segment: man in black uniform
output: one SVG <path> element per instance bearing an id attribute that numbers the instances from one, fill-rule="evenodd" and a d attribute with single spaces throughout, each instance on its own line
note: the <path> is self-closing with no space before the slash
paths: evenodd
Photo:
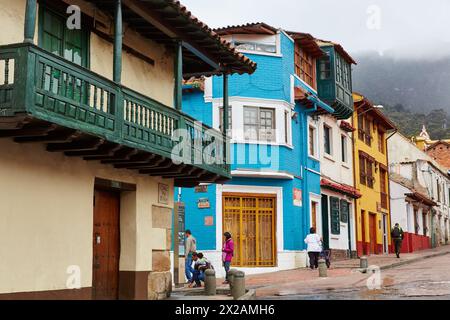
<path id="1" fill-rule="evenodd" d="M 394 228 L 393 228 L 391 232 L 391 236 L 394 242 L 395 247 L 395 251 L 397 258 L 400 258 L 400 253 L 402 245 L 403 237 L 404 237 L 402 228 L 400 227 L 398 223 L 396 223 Z"/>

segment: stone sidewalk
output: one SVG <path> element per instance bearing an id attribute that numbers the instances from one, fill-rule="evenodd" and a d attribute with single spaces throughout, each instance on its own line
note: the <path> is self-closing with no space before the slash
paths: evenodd
<path id="1" fill-rule="evenodd" d="M 247 289 L 255 289 L 257 297 L 280 295 L 288 295 L 294 289 L 298 291 L 299 287 L 303 288 L 305 292 L 319 290 L 333 290 L 341 288 L 349 288 L 364 284 L 368 276 L 358 271 L 360 264 L 359 259 L 354 259 L 342 261 L 332 262 L 332 267 L 328 271 L 328 278 L 319 278 L 318 270 L 311 270 L 307 268 L 269 273 L 254 275 L 247 275 L 245 280 Z M 369 266 L 378 266 L 382 270 L 391 268 L 442 255 L 450 254 L 450 246 L 444 246 L 434 249 L 426 250 L 415 253 L 401 255 L 401 259 L 397 259 L 395 255 L 369 256 L 368 258 Z M 180 299 L 191 291 L 200 289 L 179 288 L 174 290 L 173 297 Z M 217 288 L 222 289 L 227 286 L 222 285 L 223 279 L 217 279 Z M 201 297 L 196 297 L 192 299 L 198 299 Z M 205 296 L 200 299 L 207 299 Z"/>

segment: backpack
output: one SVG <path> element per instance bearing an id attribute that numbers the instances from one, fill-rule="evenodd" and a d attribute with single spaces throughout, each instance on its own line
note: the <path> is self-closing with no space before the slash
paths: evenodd
<path id="1" fill-rule="evenodd" d="M 395 228 L 393 229 L 391 234 L 393 238 L 397 239 L 401 239 L 402 237 L 402 232 L 400 228 Z"/>

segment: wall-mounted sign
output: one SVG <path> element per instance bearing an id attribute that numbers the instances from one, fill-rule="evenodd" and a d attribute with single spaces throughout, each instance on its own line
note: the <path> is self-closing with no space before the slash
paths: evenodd
<path id="1" fill-rule="evenodd" d="M 200 185 L 196 187 L 195 188 L 195 193 L 207 193 L 208 191 L 208 185 Z"/>
<path id="2" fill-rule="evenodd" d="M 208 216 L 206 217 L 205 217 L 204 221 L 204 225 L 207 226 L 213 226 L 214 224 L 214 217 L 212 216 Z"/>
<path id="3" fill-rule="evenodd" d="M 166 204 L 166 206 L 169 202 L 169 187 L 168 185 L 159 183 L 158 188 L 158 202 L 162 204 Z"/>
<path id="4" fill-rule="evenodd" d="M 200 198 L 198 201 L 198 208 L 201 209 L 205 209 L 210 208 L 210 203 L 208 198 Z"/>
<path id="5" fill-rule="evenodd" d="M 302 190 L 295 188 L 294 187 L 293 193 L 294 197 L 293 202 L 294 206 L 301 207 L 302 207 Z"/>
<path id="6" fill-rule="evenodd" d="M 178 237 L 177 241 L 175 245 L 178 245 L 178 252 L 180 256 L 184 256 L 185 254 L 184 250 L 185 248 L 185 204 L 181 202 L 177 202 L 175 205 L 175 223 L 178 219 L 178 224 L 179 225 L 175 226 Z"/>

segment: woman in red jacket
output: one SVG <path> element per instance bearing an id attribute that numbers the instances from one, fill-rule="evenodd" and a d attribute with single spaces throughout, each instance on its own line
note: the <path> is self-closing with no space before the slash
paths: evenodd
<path id="1" fill-rule="evenodd" d="M 224 235 L 225 239 L 222 252 L 222 258 L 223 264 L 226 274 L 226 280 L 223 284 L 227 284 L 229 283 L 228 274 L 231 264 L 234 253 L 234 242 L 233 242 L 231 234 L 229 232 L 225 232 Z"/>

